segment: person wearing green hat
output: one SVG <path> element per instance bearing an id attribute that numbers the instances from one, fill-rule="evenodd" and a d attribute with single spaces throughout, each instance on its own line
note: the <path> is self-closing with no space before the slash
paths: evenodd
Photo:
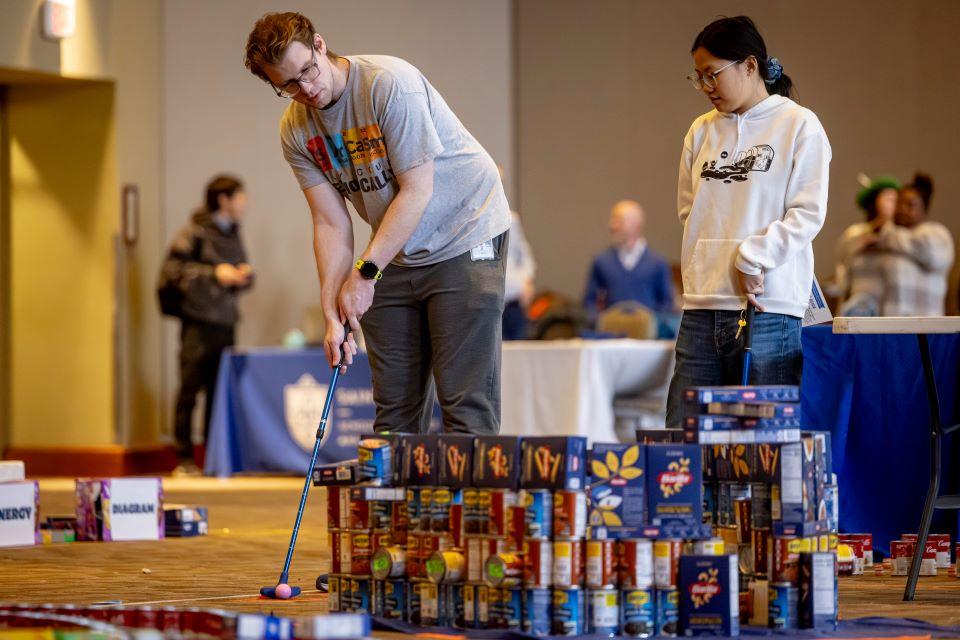
<path id="1" fill-rule="evenodd" d="M 896 209 L 900 183 L 895 178 L 883 176 L 867 181 L 857 195 L 855 200 L 866 216 L 866 220 L 849 226 L 840 238 L 837 248 L 837 268 L 834 288 L 838 291 L 842 300 L 837 314 L 843 316 L 882 316 L 883 302 L 887 286 L 886 277 L 888 263 L 892 258 L 888 253 L 877 249 L 878 231 L 887 223 L 892 223 Z"/>

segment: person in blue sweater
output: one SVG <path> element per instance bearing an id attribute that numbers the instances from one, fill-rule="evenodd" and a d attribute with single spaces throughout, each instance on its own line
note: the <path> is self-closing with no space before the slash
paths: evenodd
<path id="1" fill-rule="evenodd" d="M 596 256 L 590 269 L 584 300 L 584 306 L 593 319 L 602 311 L 620 302 L 635 301 L 647 307 L 657 314 L 665 314 L 674 311 L 674 289 L 670 265 L 662 256 L 649 247 L 644 236 L 645 214 L 641 206 L 633 200 L 623 200 L 613 205 L 609 223 L 612 246 Z"/>

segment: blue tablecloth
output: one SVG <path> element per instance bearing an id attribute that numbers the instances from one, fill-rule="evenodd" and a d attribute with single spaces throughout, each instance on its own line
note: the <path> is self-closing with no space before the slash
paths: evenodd
<path id="1" fill-rule="evenodd" d="M 834 466 L 840 484 L 840 530 L 847 532 L 873 532 L 875 549 L 887 553 L 890 541 L 918 528 L 929 479 L 929 433 L 930 417 L 916 336 L 833 335 L 829 325 L 806 328 L 803 333 L 804 368 L 802 386 L 802 409 L 805 426 L 831 431 Z M 929 336 L 944 425 L 960 422 L 960 404 L 956 401 L 960 363 L 960 335 Z M 957 466 L 950 460 L 960 461 L 951 451 L 953 444 L 947 438 L 944 445 L 942 486 L 956 493 Z M 933 532 L 952 533 L 956 540 L 956 519 L 943 510 L 935 516 Z"/>
<path id="2" fill-rule="evenodd" d="M 242 472 L 271 472 L 306 473 L 331 373 L 322 350 L 255 349 L 226 351 L 222 357 L 213 409 L 204 471 L 208 475 L 226 476 Z M 371 433 L 375 414 L 369 365 L 365 355 L 359 354 L 346 374 L 341 376 L 336 389 L 334 403 L 318 459 L 319 464 L 355 458 L 359 433 Z"/>

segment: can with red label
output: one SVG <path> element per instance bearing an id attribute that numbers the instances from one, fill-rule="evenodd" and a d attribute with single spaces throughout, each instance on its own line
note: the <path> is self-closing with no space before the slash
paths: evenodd
<path id="1" fill-rule="evenodd" d="M 352 532 L 344 530 L 339 533 L 340 539 L 339 549 L 340 551 L 340 562 L 341 572 L 346 573 L 350 568 L 352 560 Z"/>
<path id="2" fill-rule="evenodd" d="M 525 519 L 525 510 L 523 506 L 517 505 L 509 507 L 509 511 L 507 531 L 507 538 L 513 549 L 520 551 L 524 548 L 526 526 Z"/>
<path id="3" fill-rule="evenodd" d="M 771 577 L 773 583 L 789 583 L 795 586 L 799 585 L 799 557 L 801 544 L 799 539 L 794 537 L 774 537 L 772 544 L 772 556 Z"/>
<path id="4" fill-rule="evenodd" d="M 370 521 L 372 529 L 390 529 L 392 521 L 392 502 L 388 501 L 376 500 L 369 503 Z"/>
<path id="5" fill-rule="evenodd" d="M 751 499 L 749 498 L 742 498 L 734 501 L 734 509 L 738 540 L 742 544 L 750 544 L 752 540 Z"/>
<path id="6" fill-rule="evenodd" d="M 550 490 L 542 489 L 528 489 L 523 492 L 522 502 L 525 510 L 526 533 L 527 537 L 538 538 L 551 538 L 553 534 L 553 510 L 554 496 Z"/>
<path id="7" fill-rule="evenodd" d="M 584 562 L 583 549 L 583 540 L 579 538 L 569 538 L 567 539 L 555 539 L 553 543 L 553 566 L 552 579 L 553 587 L 557 589 L 566 589 L 583 586 L 583 566 Z"/>
<path id="8" fill-rule="evenodd" d="M 462 491 L 463 523 L 464 533 L 470 535 L 474 535 L 482 533 L 481 528 L 481 522 L 487 515 L 479 510 L 479 490 L 475 488 L 464 488 Z"/>
<path id="9" fill-rule="evenodd" d="M 396 545 L 394 539 L 392 530 L 386 529 L 384 530 L 375 530 L 372 532 L 371 543 L 372 551 L 375 552 L 380 548 L 385 547 L 390 547 Z"/>
<path id="10" fill-rule="evenodd" d="M 487 489 L 478 489 L 477 494 L 477 512 L 479 520 L 478 529 L 477 533 L 486 535 L 490 533 L 490 522 L 489 524 L 491 505 L 491 490 Z"/>
<path id="11" fill-rule="evenodd" d="M 431 487 L 421 487 L 416 489 L 420 500 L 419 511 L 418 530 L 425 532 L 431 531 L 432 525 L 432 509 L 433 493 L 434 489 Z"/>
<path id="12" fill-rule="evenodd" d="M 494 536 L 506 536 L 509 516 L 509 507 L 517 505 L 519 495 L 515 491 L 504 489 L 480 489 L 480 501 L 489 505 L 488 509 L 487 532 Z"/>
<path id="13" fill-rule="evenodd" d="M 906 576 L 909 572 L 909 568 L 916 542 L 899 540 L 901 541 L 891 541 L 890 545 L 891 563 L 891 576 Z"/>
<path id="14" fill-rule="evenodd" d="M 351 557 L 350 568 L 352 576 L 371 576 L 372 541 L 371 540 L 371 532 L 366 530 L 351 531 Z"/>
<path id="15" fill-rule="evenodd" d="M 328 529 L 339 529 L 345 527 L 346 523 L 342 522 L 340 518 L 340 492 L 348 489 L 344 487 L 334 485 L 327 487 L 327 509 Z"/>
<path id="16" fill-rule="evenodd" d="M 437 551 L 444 551 L 453 548 L 452 539 L 449 534 L 434 534 L 430 533 L 423 536 L 421 543 L 421 557 L 424 561 Z"/>
<path id="17" fill-rule="evenodd" d="M 654 583 L 654 548 L 655 544 L 652 540 L 644 538 L 622 539 L 619 544 L 619 575 L 621 589 L 646 589 L 652 587 Z"/>
<path id="18" fill-rule="evenodd" d="M 592 539 L 585 542 L 585 584 L 588 589 L 603 589 L 618 587 L 616 540 L 610 539 L 598 540 Z"/>
<path id="19" fill-rule="evenodd" d="M 345 529 L 349 527 L 351 510 L 351 506 L 350 487 L 341 487 L 341 488 L 338 494 L 338 521 L 340 524 L 340 528 Z"/>
<path id="20" fill-rule="evenodd" d="M 430 530 L 436 533 L 447 532 L 451 532 L 450 514 L 453 501 L 453 493 L 449 488 L 443 487 L 438 487 L 433 489 L 431 496 L 430 517 L 431 521 Z"/>
<path id="21" fill-rule="evenodd" d="M 586 494 L 582 491 L 559 490 L 554 493 L 554 500 L 553 534 L 555 538 L 581 538 L 586 535 L 587 513 L 587 505 Z"/>
<path id="22" fill-rule="evenodd" d="M 498 588 L 503 587 L 516 587 L 522 584 L 524 569 L 524 563 L 522 558 L 519 554 L 512 552 L 502 552 L 490 556 L 484 566 L 484 580 L 489 586 Z"/>
<path id="23" fill-rule="evenodd" d="M 450 510 L 450 529 L 452 544 L 456 547 L 462 547 L 464 538 L 464 508 L 462 504 L 452 504 Z"/>
<path id="24" fill-rule="evenodd" d="M 551 541 L 537 538 L 529 538 L 525 541 L 524 552 L 524 559 L 525 565 L 523 586 L 528 589 L 542 589 L 551 587 L 553 564 L 553 547 Z"/>
<path id="25" fill-rule="evenodd" d="M 936 558 L 937 568 L 949 568 L 951 559 L 950 556 L 951 538 L 949 534 L 929 534 L 928 539 L 932 541 L 936 541 L 938 546 Z"/>
<path id="26" fill-rule="evenodd" d="M 372 529 L 371 506 L 373 502 L 364 500 L 350 500 L 349 524 L 349 528 L 355 530 L 368 529 Z"/>
<path id="27" fill-rule="evenodd" d="M 653 545 L 654 565 L 654 583 L 657 588 L 662 589 L 677 586 L 677 578 L 682 541 L 674 539 L 655 540 Z"/>
<path id="28" fill-rule="evenodd" d="M 752 529 L 752 537 L 754 564 L 754 571 L 755 575 L 765 577 L 769 576 L 771 534 L 770 530 L 760 529 Z"/>
<path id="29" fill-rule="evenodd" d="M 937 576 L 937 556 L 939 545 L 938 541 L 928 539 L 925 545 L 924 551 L 921 562 L 919 576 Z"/>
<path id="30" fill-rule="evenodd" d="M 341 540 L 340 531 L 329 530 L 328 535 L 328 542 L 331 552 L 331 566 L 330 573 L 337 574 L 342 572 L 341 557 L 340 542 Z"/>
<path id="31" fill-rule="evenodd" d="M 411 578 L 422 578 L 426 576 L 423 570 L 423 539 L 426 534 L 418 532 L 410 532 L 407 539 L 406 568 L 407 576 Z"/>

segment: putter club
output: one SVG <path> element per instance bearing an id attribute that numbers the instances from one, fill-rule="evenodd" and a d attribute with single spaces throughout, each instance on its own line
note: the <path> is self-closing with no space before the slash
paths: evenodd
<path id="1" fill-rule="evenodd" d="M 755 308 L 748 300 L 745 312 L 745 318 L 746 324 L 744 328 L 743 366 L 742 373 L 742 385 L 745 386 L 749 384 L 749 373 L 752 356 L 752 334 Z"/>
<path id="2" fill-rule="evenodd" d="M 260 588 L 260 595 L 267 598 L 284 600 L 298 596 L 302 588 L 288 585 L 290 567 L 312 478 L 312 474 L 316 464 L 321 443 L 324 433 L 335 390 L 340 374 L 340 366 L 336 365 L 333 369 L 330 383 L 325 400 L 310 463 L 307 471 L 289 546 L 281 574 L 276 585 Z M 344 323 L 344 344 L 347 340 L 351 331 L 349 324 Z M 344 347 L 341 343 L 340 350 L 340 364 L 344 362 Z"/>

